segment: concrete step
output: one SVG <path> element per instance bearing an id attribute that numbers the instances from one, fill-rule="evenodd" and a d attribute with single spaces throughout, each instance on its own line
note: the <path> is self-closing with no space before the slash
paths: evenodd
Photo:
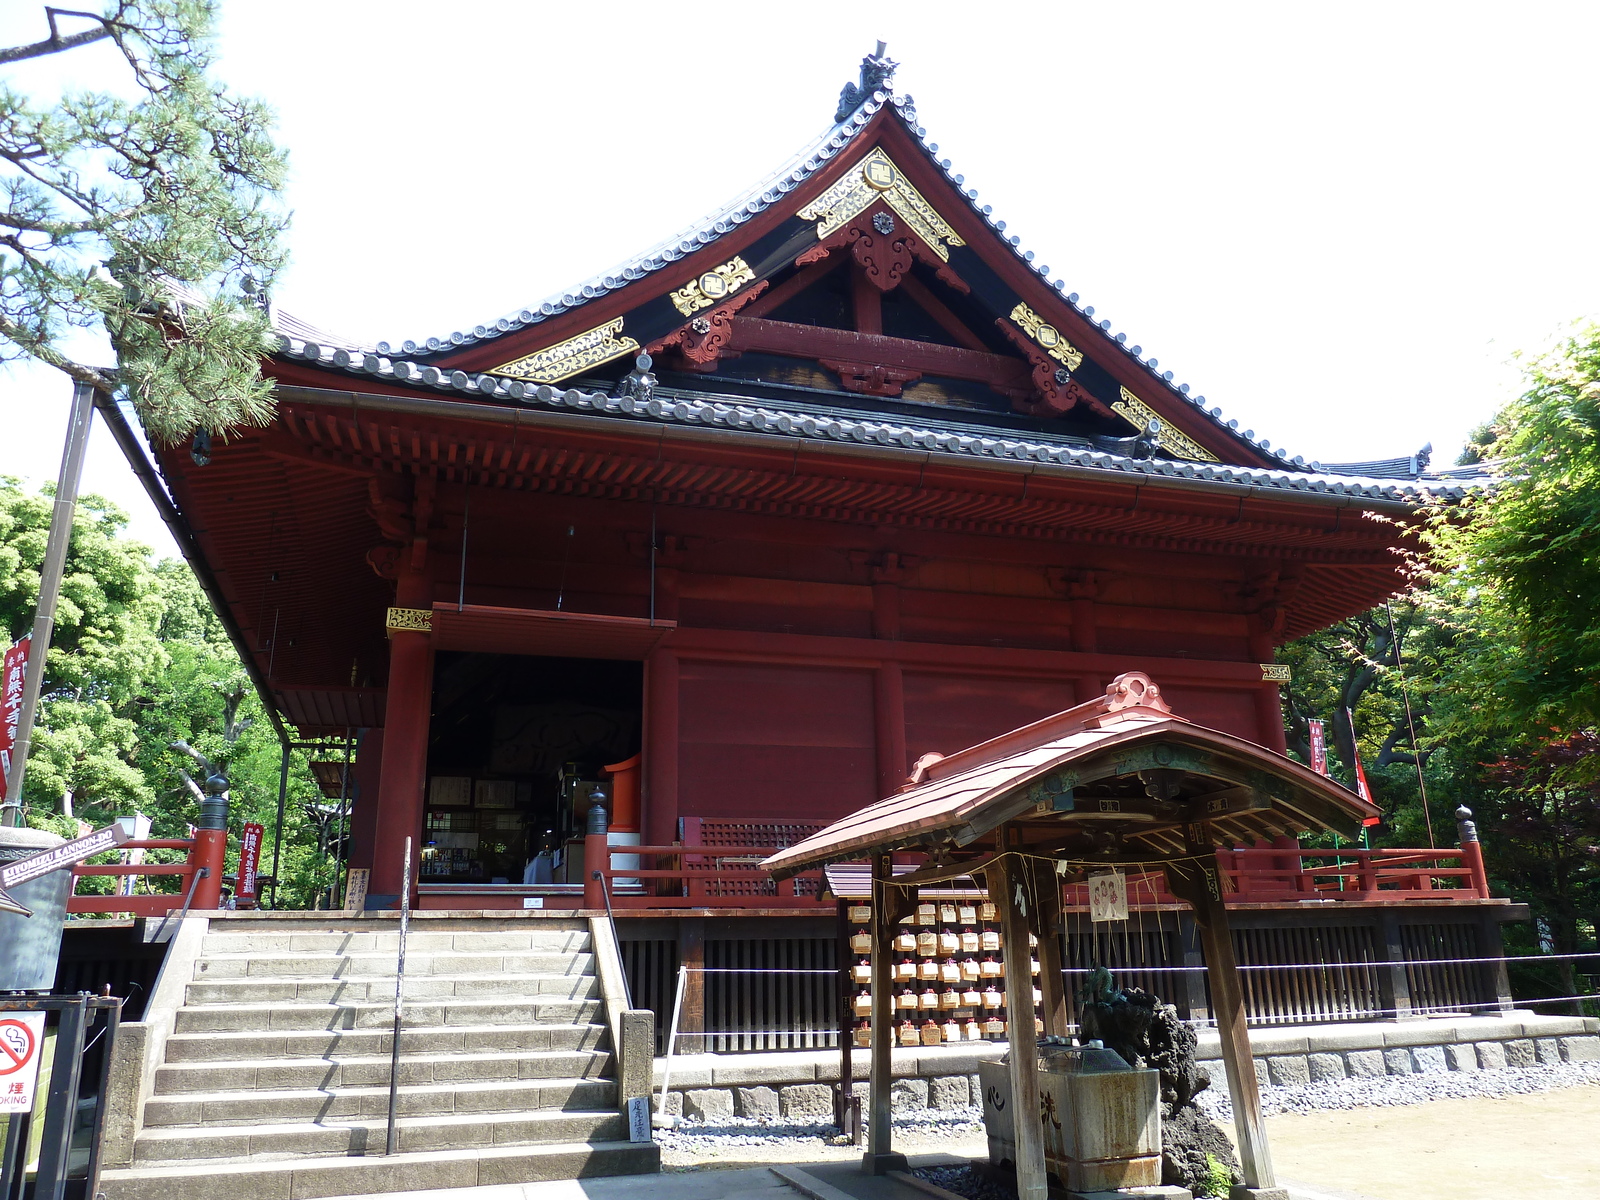
<path id="1" fill-rule="evenodd" d="M 386 1117 L 390 1092 L 385 1082 L 383 1086 L 201 1092 L 152 1096 L 145 1106 L 145 1127 L 200 1126 L 212 1127 L 264 1123 L 305 1122 Z M 616 1087 L 613 1081 L 597 1079 L 534 1079 L 408 1084 L 397 1089 L 397 1112 L 404 1117 L 461 1114 L 498 1114 L 546 1110 L 574 1112 L 616 1111 Z"/>
<path id="2" fill-rule="evenodd" d="M 495 1147 L 378 1157 L 340 1157 L 232 1164 L 207 1163 L 203 1172 L 187 1166 L 110 1170 L 101 1174 L 101 1189 L 107 1200 L 212 1200 L 219 1194 L 234 1200 L 300 1200 L 313 1197 L 365 1195 L 428 1189 L 504 1185 L 594 1176 L 652 1173 L 659 1171 L 660 1149 L 652 1143 L 596 1142 L 519 1147 Z"/>
<path id="3" fill-rule="evenodd" d="M 398 932 L 369 929 L 320 929 L 295 932 L 279 928 L 251 931 L 236 931 L 229 925 L 205 936 L 202 954 L 278 954 L 300 952 L 339 953 L 398 952 Z M 513 931 L 448 929 L 430 932 L 412 927 L 407 940 L 408 952 L 455 951 L 475 953 L 534 952 L 569 953 L 589 950 L 591 938 L 586 928 L 546 928 L 541 925 Z"/>
<path id="4" fill-rule="evenodd" d="M 387 978 L 336 978 L 332 977 L 279 979 L 246 977 L 188 983 L 185 1000 L 190 1006 L 217 1003 L 272 1003 L 296 1000 L 306 1002 L 394 1001 L 395 981 L 392 975 Z M 408 977 L 405 986 L 406 1002 L 453 998 L 491 997 L 555 999 L 560 998 L 586 999 L 600 996 L 598 984 L 593 976 L 558 975 L 524 976 L 500 974 Z"/>
<path id="5" fill-rule="evenodd" d="M 347 1087 L 387 1086 L 392 1063 L 389 1053 L 333 1059 L 321 1057 L 287 1058 L 268 1061 L 250 1060 L 204 1060 L 163 1064 L 157 1068 L 153 1093 L 160 1095 L 290 1089 L 335 1089 Z M 398 1079 L 402 1085 L 416 1085 L 525 1080 L 600 1079 L 610 1076 L 610 1054 L 600 1054 L 505 1051 L 470 1054 L 401 1056 Z"/>
<path id="6" fill-rule="evenodd" d="M 251 1161 L 383 1152 L 388 1124 L 384 1118 L 353 1119 L 202 1127 L 172 1127 L 141 1130 L 134 1143 L 134 1165 L 156 1166 L 219 1161 Z M 398 1151 L 414 1153 L 505 1146 L 618 1140 L 627 1134 L 626 1120 L 617 1112 L 566 1112 L 553 1110 L 504 1114 L 473 1113 L 397 1119 Z"/>
<path id="7" fill-rule="evenodd" d="M 368 1029 L 393 1027 L 393 1001 L 310 1004 L 284 1001 L 279 1003 L 211 1004 L 181 1008 L 175 1015 L 176 1033 L 240 1031 Z M 573 1024 L 598 1022 L 601 1004 L 594 1001 L 556 999 L 552 1000 L 451 1000 L 407 1002 L 402 1010 L 408 1027 Z"/>
<path id="8" fill-rule="evenodd" d="M 370 952 L 305 952 L 210 954 L 202 956 L 196 964 L 196 981 L 258 977 L 281 979 L 316 978 L 393 978 L 398 964 L 394 953 Z M 430 976 L 499 975 L 536 975 L 581 976 L 593 971 L 593 956 L 588 952 L 541 952 L 469 953 L 451 950 L 407 952 L 406 980 Z"/>
<path id="9" fill-rule="evenodd" d="M 388 1054 L 393 1050 L 391 1029 L 357 1029 L 353 1030 L 204 1032 L 171 1035 L 166 1042 L 166 1063 L 236 1060 L 254 1061 L 316 1057 L 333 1059 Z M 478 1052 L 594 1052 L 609 1032 L 603 1024 L 567 1025 L 550 1024 L 538 1026 L 470 1026 L 403 1028 L 399 1047 L 402 1055 L 457 1055 Z"/>

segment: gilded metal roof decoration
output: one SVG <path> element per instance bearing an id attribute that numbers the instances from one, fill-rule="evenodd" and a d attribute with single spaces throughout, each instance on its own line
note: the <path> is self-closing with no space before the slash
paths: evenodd
<path id="1" fill-rule="evenodd" d="M 1010 318 L 1050 356 L 1063 364 L 1069 372 L 1077 370 L 1084 355 L 1053 326 L 1045 322 L 1025 303 L 1019 302 L 1010 314 Z M 1068 381 L 1060 379 L 1058 374 L 1058 382 L 1064 383 Z"/>
<path id="2" fill-rule="evenodd" d="M 962 246 L 966 243 L 905 177 L 881 147 L 875 147 L 860 164 L 797 214 L 804 220 L 818 220 L 817 235 L 819 240 L 827 237 L 881 199 L 897 212 L 924 243 L 944 260 L 948 262 L 948 246 Z"/>
<path id="3" fill-rule="evenodd" d="M 1217 456 L 1177 429 L 1125 387 L 1120 388 L 1121 399 L 1110 407 L 1138 430 L 1145 430 L 1153 419 L 1160 423 L 1160 442 L 1162 449 L 1176 457 L 1196 461 L 1215 463 L 1220 461 Z"/>
<path id="4" fill-rule="evenodd" d="M 1276 682 L 1285 683 L 1292 682 L 1292 668 L 1290 664 L 1272 663 L 1259 664 L 1261 668 L 1263 682 Z"/>
<path id="5" fill-rule="evenodd" d="M 616 358 L 639 351 L 640 345 L 631 337 L 622 335 L 623 319 L 619 318 L 534 353 L 492 369 L 490 374 L 547 385 L 558 382 Z"/>
<path id="6" fill-rule="evenodd" d="M 671 301 L 681 315 L 687 317 L 702 308 L 716 304 L 756 278 L 754 272 L 742 257 L 736 256 L 728 262 L 717 267 L 670 294 Z"/>

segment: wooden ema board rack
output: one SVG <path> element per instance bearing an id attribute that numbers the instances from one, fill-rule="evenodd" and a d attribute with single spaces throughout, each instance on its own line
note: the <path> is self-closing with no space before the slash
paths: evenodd
<path id="1" fill-rule="evenodd" d="M 1004 982 L 1006 948 L 995 905 L 987 900 L 919 901 L 916 911 L 901 919 L 892 952 L 896 1042 L 903 1046 L 1007 1040 L 1011 1006 Z M 872 905 L 857 902 L 846 909 L 851 926 L 852 977 L 856 989 L 852 1004 L 855 1017 L 853 1044 L 866 1048 L 871 1045 Z M 1031 1002 L 1037 1030 L 1044 1026 L 1037 1010 L 1043 995 L 1035 985 Z M 1032 975 L 1039 975 L 1035 937 L 1029 935 Z"/>

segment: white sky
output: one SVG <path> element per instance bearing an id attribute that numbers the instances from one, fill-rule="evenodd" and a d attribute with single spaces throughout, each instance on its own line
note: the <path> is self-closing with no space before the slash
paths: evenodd
<path id="1" fill-rule="evenodd" d="M 1600 314 L 1600 264 L 1593 47 L 1600 42 L 1600 5 L 959 3 L 730 5 L 224 0 L 221 77 L 275 105 L 291 160 L 292 264 L 276 290 L 278 304 L 327 329 L 395 343 L 469 327 L 531 304 L 645 249 L 766 174 L 830 123 L 839 89 L 876 38 L 884 38 L 933 141 L 1055 275 L 1212 403 L 1293 454 L 1332 461 L 1405 454 L 1431 440 L 1439 462 L 1452 460 L 1465 434 L 1518 390 L 1513 352 L 1543 345 L 1570 320 Z M 16 370 L 0 379 L 0 473 L 54 477 L 70 387 L 48 371 Z M 171 547 L 103 431 L 92 448 L 86 485 L 132 508 L 140 537 Z M 16 0 L 0 16 L 6 44 L 43 36 L 42 7 Z M 31 90 L 68 71 L 87 81 L 104 62 L 94 50 L 14 78 Z"/>

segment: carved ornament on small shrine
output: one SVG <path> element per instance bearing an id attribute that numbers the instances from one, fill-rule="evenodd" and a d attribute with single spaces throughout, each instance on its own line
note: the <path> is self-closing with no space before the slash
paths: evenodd
<path id="1" fill-rule="evenodd" d="M 862 213 L 875 202 L 882 200 L 898 213 L 923 242 L 945 262 L 949 257 L 947 246 L 962 246 L 966 243 L 910 182 L 882 149 L 875 146 L 855 171 L 848 173 L 798 214 L 804 220 L 818 220 L 817 237 L 823 240 Z"/>
<path id="2" fill-rule="evenodd" d="M 494 368 L 490 374 L 542 384 L 553 384 L 624 355 L 637 353 L 640 345 L 631 337 L 623 335 L 623 319 L 619 318 L 534 353 Z"/>
<path id="3" fill-rule="evenodd" d="M 1112 404 L 1112 409 L 1142 433 L 1153 419 L 1160 422 L 1160 446 L 1177 457 L 1194 461 L 1219 462 L 1218 457 L 1175 428 L 1172 423 L 1161 418 L 1154 410 L 1125 387 L 1120 387 L 1121 399 Z"/>
<path id="4" fill-rule="evenodd" d="M 669 298 L 680 314 L 687 317 L 700 309 L 716 304 L 756 278 L 754 272 L 742 257 L 737 257 L 706 273 L 670 294 Z"/>
<path id="5" fill-rule="evenodd" d="M 395 607 L 388 607 L 386 614 L 386 630 L 390 632 L 398 631 L 432 633 L 432 610 Z"/>
<path id="6" fill-rule="evenodd" d="M 1277 663 L 1260 664 L 1263 682 L 1287 683 L 1292 681 L 1292 670 L 1290 665 Z"/>
<path id="7" fill-rule="evenodd" d="M 1070 371 L 1076 371 L 1082 362 L 1083 354 L 1075 347 L 1053 326 L 1047 323 L 1024 303 L 1019 302 L 1010 314 L 1010 318 L 1051 357 L 1060 362 Z"/>

